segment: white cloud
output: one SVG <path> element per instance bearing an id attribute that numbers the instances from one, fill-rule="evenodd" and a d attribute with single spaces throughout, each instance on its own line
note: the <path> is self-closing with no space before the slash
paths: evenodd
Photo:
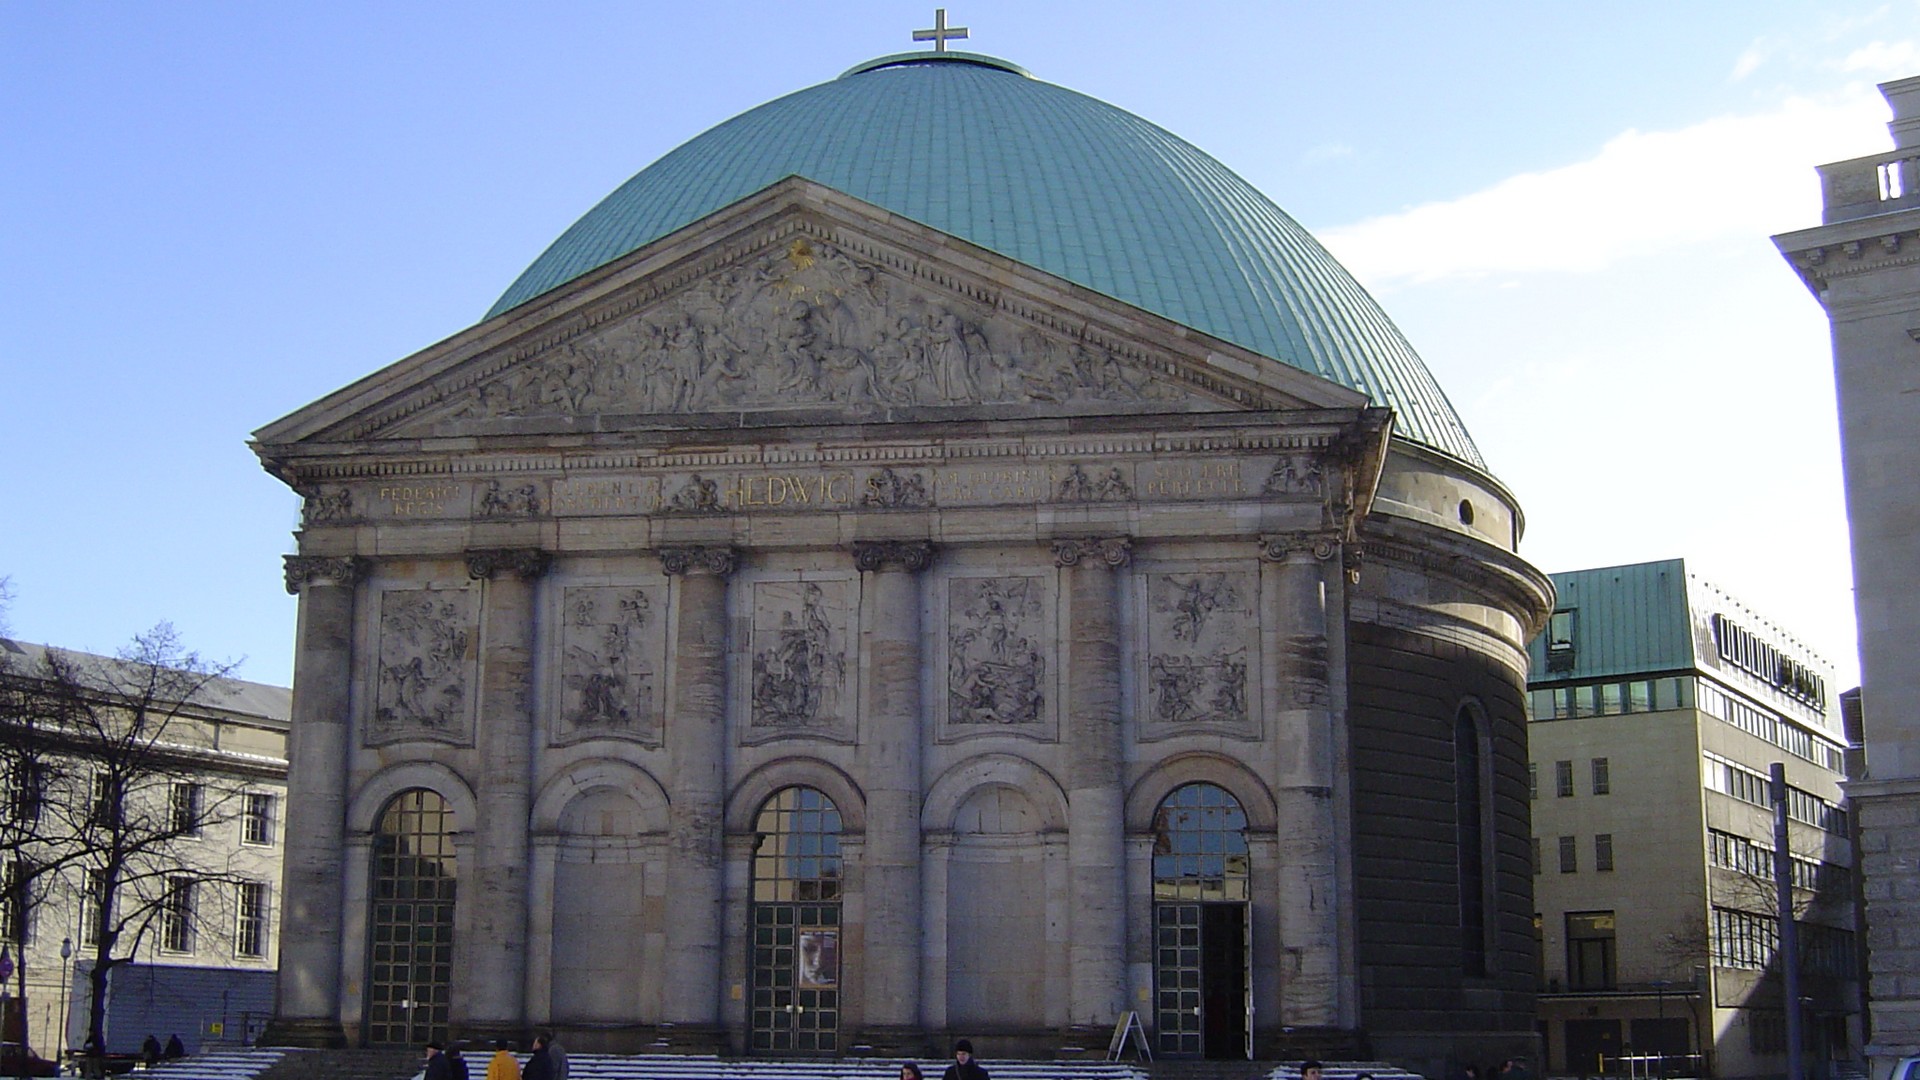
<path id="1" fill-rule="evenodd" d="M 1773 50 L 1768 44 L 1757 40 L 1739 56 L 1729 77 L 1730 81 L 1738 82 L 1744 79 L 1764 64 Z"/>
<path id="2" fill-rule="evenodd" d="M 1517 273 L 1598 271 L 1632 257 L 1728 238 L 1748 239 L 1818 223 L 1820 206 L 1815 165 L 1868 154 L 1887 145 L 1885 102 L 1864 86 L 1832 100 L 1791 99 L 1761 114 L 1717 117 L 1673 132 L 1626 131 L 1610 140 L 1590 159 L 1555 169 L 1518 175 L 1466 196 L 1317 233 L 1348 268 L 1371 286 Z"/>
<path id="3" fill-rule="evenodd" d="M 1911 73 L 1916 65 L 1916 57 L 1920 55 L 1920 48 L 1912 41 L 1876 41 L 1851 51 L 1840 63 L 1840 70 L 1851 73 L 1863 72 L 1882 78 Z"/>
<path id="4" fill-rule="evenodd" d="M 1351 157 L 1355 151 L 1351 145 L 1343 143 L 1325 143 L 1308 149 L 1302 156 L 1304 161 L 1309 164 L 1318 164 L 1342 158 Z"/>

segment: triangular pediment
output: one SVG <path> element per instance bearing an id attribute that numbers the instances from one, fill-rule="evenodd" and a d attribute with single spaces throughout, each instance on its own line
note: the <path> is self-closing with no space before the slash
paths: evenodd
<path id="1" fill-rule="evenodd" d="M 1360 407 L 1362 394 L 1232 346 L 804 180 L 788 179 L 549 294 L 387 368 L 256 433 L 263 455 L 293 443 L 372 444 L 553 434 L 592 435 L 757 426 Z"/>

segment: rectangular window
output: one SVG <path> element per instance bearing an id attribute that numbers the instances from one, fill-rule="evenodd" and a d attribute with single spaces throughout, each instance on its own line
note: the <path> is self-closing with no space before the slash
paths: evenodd
<path id="1" fill-rule="evenodd" d="M 1537 800 L 1539 796 L 1539 769 L 1537 763 L 1530 763 L 1528 767 L 1530 799 Z"/>
<path id="2" fill-rule="evenodd" d="M 1532 837 L 1532 873 L 1537 876 L 1543 873 L 1543 865 L 1542 844 L 1541 837 Z"/>
<path id="3" fill-rule="evenodd" d="M 1568 979 L 1570 990 L 1594 990 L 1613 989 L 1616 983 L 1615 964 L 1615 917 L 1613 911 L 1568 913 L 1565 917 Z"/>
<path id="4" fill-rule="evenodd" d="M 1577 855 L 1576 838 L 1571 836 L 1564 836 L 1559 838 L 1559 871 L 1564 874 L 1577 872 Z"/>
<path id="5" fill-rule="evenodd" d="M 1649 680 L 1638 680 L 1628 684 L 1629 693 L 1628 711 L 1636 713 L 1643 713 L 1653 710 L 1653 682 Z"/>
<path id="6" fill-rule="evenodd" d="M 1574 793 L 1574 783 L 1573 762 L 1569 760 L 1562 760 L 1555 763 L 1556 789 L 1557 797 L 1572 797 Z"/>
<path id="7" fill-rule="evenodd" d="M 243 815 L 243 843 L 268 846 L 274 842 L 274 826 L 273 815 L 275 799 L 272 794 L 255 792 L 246 794 Z"/>
<path id="8" fill-rule="evenodd" d="M 1595 871 L 1600 872 L 1610 872 L 1614 870 L 1613 846 L 1611 834 L 1595 834 Z"/>
<path id="9" fill-rule="evenodd" d="M 170 830 L 178 836 L 199 836 L 201 820 L 201 784 L 189 782 L 181 782 L 172 784 L 170 795 Z"/>
<path id="10" fill-rule="evenodd" d="M 81 897 L 81 938 L 84 945 L 98 945 L 100 938 L 99 922 L 102 900 L 104 896 L 104 876 L 100 870 L 85 870 L 83 891 Z"/>
<path id="11" fill-rule="evenodd" d="M 242 882 L 237 885 L 235 954 L 244 957 L 259 957 L 264 955 L 266 942 L 266 884 L 258 882 Z"/>
<path id="12" fill-rule="evenodd" d="M 1610 794 L 1610 763 L 1608 757 L 1596 757 L 1591 760 L 1591 779 L 1592 793 L 1597 796 Z"/>
<path id="13" fill-rule="evenodd" d="M 27 865 L 15 858 L 6 864 L 4 875 L 0 875 L 0 941 L 20 943 L 28 940 L 30 928 L 28 894 L 30 876 Z"/>
<path id="14" fill-rule="evenodd" d="M 172 952 L 191 952 L 193 948 L 194 881 L 186 876 L 173 876 L 168 879 L 167 891 L 162 900 L 161 915 L 161 949 Z"/>
<path id="15" fill-rule="evenodd" d="M 90 819 L 92 824 L 109 829 L 119 828 L 121 820 L 122 791 L 110 773 L 100 772 L 93 775 Z"/>
<path id="16" fill-rule="evenodd" d="M 9 817 L 14 822 L 30 824 L 38 820 L 41 809 L 43 790 L 43 777 L 37 764 L 30 761 L 18 761 L 7 773 L 6 809 Z"/>
<path id="17" fill-rule="evenodd" d="M 1624 704 L 1623 685 L 1618 683 L 1601 684 L 1597 689 L 1599 696 L 1599 714 L 1604 715 L 1617 715 L 1625 711 Z"/>

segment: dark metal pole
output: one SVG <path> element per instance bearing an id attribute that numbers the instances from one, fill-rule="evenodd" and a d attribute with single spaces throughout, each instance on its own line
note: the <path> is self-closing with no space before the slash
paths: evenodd
<path id="1" fill-rule="evenodd" d="M 1803 1080 L 1799 956 L 1792 890 L 1792 857 L 1788 821 L 1788 792 L 1784 762 L 1773 762 L 1770 769 L 1770 792 L 1773 804 L 1774 875 L 1779 923 L 1778 961 L 1782 971 L 1786 1026 L 1787 1080 Z"/>

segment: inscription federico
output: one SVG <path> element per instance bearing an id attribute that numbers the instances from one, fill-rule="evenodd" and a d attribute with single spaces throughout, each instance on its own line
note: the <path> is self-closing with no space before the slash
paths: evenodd
<path id="1" fill-rule="evenodd" d="M 446 516 L 452 512 L 467 513 L 467 502 L 463 495 L 464 484 L 424 482 L 411 484 L 384 484 L 377 489 L 377 501 L 390 517 L 435 517 Z"/>

